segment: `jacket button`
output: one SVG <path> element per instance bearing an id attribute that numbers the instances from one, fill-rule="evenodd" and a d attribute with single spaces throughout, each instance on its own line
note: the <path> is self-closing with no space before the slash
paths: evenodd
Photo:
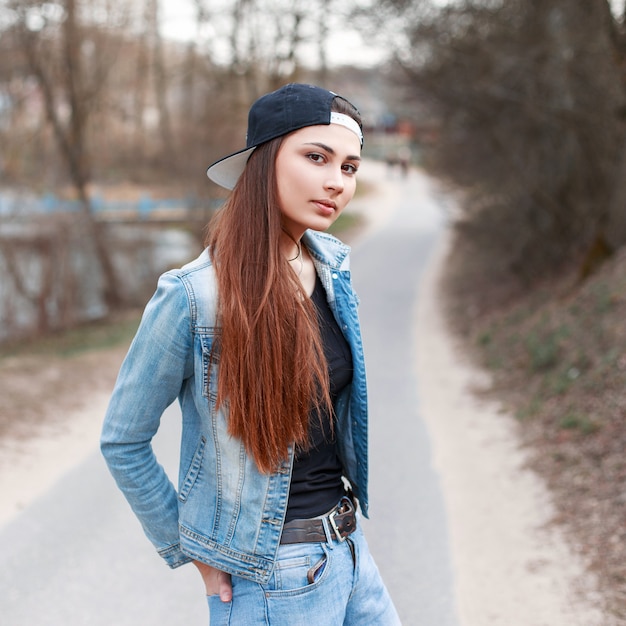
<path id="1" fill-rule="evenodd" d="M 338 274 L 337 273 L 333 273 L 332 276 L 333 279 L 337 279 L 338 278 Z"/>

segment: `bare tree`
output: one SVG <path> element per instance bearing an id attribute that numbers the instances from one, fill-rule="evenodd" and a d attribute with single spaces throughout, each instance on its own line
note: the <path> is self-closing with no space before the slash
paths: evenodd
<path id="1" fill-rule="evenodd" d="M 285 81 L 298 81 L 299 66 L 297 55 L 299 47 L 304 39 L 302 31 L 306 14 L 306 9 L 301 0 L 291 3 L 289 14 L 276 15 L 276 23 L 273 63 L 270 67 L 270 79 L 272 88 L 277 88 Z"/>
<path id="2" fill-rule="evenodd" d="M 65 224 L 68 239 L 50 238 L 30 221 L 32 241 L 3 241 L 0 264 L 10 266 L 6 276 L 26 309 L 39 308 L 39 328 L 59 327 L 57 313 L 62 309 L 63 324 L 72 320 L 72 302 L 79 309 L 83 295 L 99 308 L 103 302 L 110 308 L 129 302 L 128 280 L 121 281 L 115 271 L 127 257 L 119 254 L 113 228 L 104 226 L 94 211 L 95 195 L 111 183 L 168 184 L 209 213 L 211 204 L 206 199 L 216 192 L 201 174 L 210 160 L 243 143 L 248 104 L 263 92 L 292 80 L 308 79 L 310 62 L 320 59 L 322 83 L 327 66 L 326 45 L 334 24 L 341 22 L 354 0 L 325 0 L 313 4 L 300 0 L 193 0 L 196 11 L 196 35 L 184 44 L 164 38 L 160 0 L 62 0 L 44 3 L 33 0 L 0 0 L 0 182 L 30 187 L 36 196 L 44 191 L 63 196 L 68 192 L 79 200 L 80 213 Z M 73 266 L 67 281 L 23 263 L 29 249 L 44 269 L 46 254 L 56 271 L 64 263 L 62 252 L 88 259 L 90 275 L 98 287 L 87 295 L 80 266 Z M 28 286 L 21 280 L 26 272 L 35 279 Z M 68 291 L 64 296 L 56 292 L 63 284 Z"/>
<path id="3" fill-rule="evenodd" d="M 626 138 L 623 113 L 626 97 L 624 74 L 623 25 L 610 11 L 606 0 L 574 3 L 567 0 L 473 1 L 452 4 L 436 10 L 424 2 L 405 0 L 384 1 L 384 10 L 415 16 L 415 21 L 405 21 L 396 58 L 416 100 L 431 103 L 430 114 L 440 130 L 440 139 L 431 157 L 438 172 L 465 190 L 464 232 L 477 242 L 477 247 L 492 254 L 491 267 L 502 267 L 527 282 L 571 259 L 581 258 L 581 251 L 604 249 L 625 243 L 626 239 L 614 240 L 611 222 L 617 213 L 624 177 L 618 166 L 621 146 Z"/>
<path id="4" fill-rule="evenodd" d="M 145 154 L 145 127 L 144 120 L 148 96 L 148 84 L 150 61 L 150 42 L 148 29 L 144 26 L 137 38 L 134 84 L 133 91 L 132 117 L 133 121 L 134 149 L 134 153 L 138 155 Z M 151 0 L 145 0 L 143 25 L 150 25 L 150 8 Z"/>
<path id="5" fill-rule="evenodd" d="M 168 80 L 165 62 L 165 55 L 162 37 L 160 31 L 159 0 L 148 0 L 146 5 L 152 52 L 152 67 L 154 71 L 154 91 L 159 117 L 158 127 L 160 131 L 164 154 L 168 154 L 168 164 L 175 169 L 177 164 L 176 149 L 168 100 Z"/>
<path id="6" fill-rule="evenodd" d="M 318 21 L 318 50 L 320 67 L 319 68 L 320 81 L 322 85 L 326 85 L 328 80 L 328 57 L 327 53 L 328 39 L 328 26 L 327 21 L 330 10 L 330 0 L 321 0 L 320 5 L 321 4 Z"/>
<path id="7" fill-rule="evenodd" d="M 621 146 L 615 166 L 613 184 L 609 201 L 607 225 L 607 239 L 612 247 L 616 247 L 626 242 L 626 100 L 622 102 L 615 112 L 616 120 L 622 130 L 622 139 Z M 626 1 L 622 5 L 621 15 L 615 16 L 612 12 L 608 0 L 604 5 L 604 21 L 605 27 L 608 32 L 613 49 L 614 58 L 622 68 L 626 68 Z M 622 69 L 621 78 L 622 89 L 626 92 L 626 69 Z"/>
<path id="8" fill-rule="evenodd" d="M 87 188 L 91 177 L 90 155 L 87 138 L 87 124 L 95 102 L 105 81 L 107 67 L 90 68 L 92 79 L 87 81 L 88 73 L 83 65 L 83 48 L 86 41 L 79 19 L 79 11 L 76 0 L 65 0 L 59 28 L 50 33 L 45 28 L 33 29 L 32 22 L 36 4 L 18 3 L 13 7 L 20 19 L 17 27 L 21 47 L 31 73 L 37 82 L 43 98 L 46 114 L 79 199 L 83 220 L 102 271 L 104 282 L 104 299 L 108 306 L 115 308 L 121 304 L 121 294 L 102 226 L 95 218 Z"/>

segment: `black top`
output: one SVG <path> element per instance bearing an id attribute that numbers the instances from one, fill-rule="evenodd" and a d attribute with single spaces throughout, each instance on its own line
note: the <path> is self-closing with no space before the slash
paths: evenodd
<path id="1" fill-rule="evenodd" d="M 335 506 L 345 491 L 342 480 L 342 466 L 337 454 L 335 437 L 331 428 L 332 417 L 326 410 L 320 415 L 318 411 L 311 411 L 309 430 L 310 446 L 306 449 L 297 449 L 292 475 L 286 520 L 311 518 L 325 513 Z M 324 352 L 329 369 L 330 395 L 334 407 L 340 393 L 352 380 L 353 368 L 350 348 L 337 323 L 328 304 L 325 292 L 318 276 L 311 299 L 317 311 Z"/>

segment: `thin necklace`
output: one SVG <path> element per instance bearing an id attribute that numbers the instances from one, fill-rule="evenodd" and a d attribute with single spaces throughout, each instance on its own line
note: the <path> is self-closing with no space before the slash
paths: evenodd
<path id="1" fill-rule="evenodd" d="M 296 244 L 298 251 L 295 257 L 288 259 L 290 263 L 294 261 L 299 260 L 299 264 L 300 266 L 299 270 L 297 273 L 298 277 L 302 274 L 303 268 L 303 264 L 302 249 L 299 243 L 297 241 Z"/>
<path id="2" fill-rule="evenodd" d="M 299 243 L 297 242 L 295 242 L 298 250 L 296 256 L 290 259 L 286 259 L 290 262 L 297 260 L 301 255 L 301 247 Z"/>

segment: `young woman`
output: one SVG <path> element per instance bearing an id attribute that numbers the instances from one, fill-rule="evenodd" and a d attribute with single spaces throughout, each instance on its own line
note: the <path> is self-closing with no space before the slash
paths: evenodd
<path id="1" fill-rule="evenodd" d="M 371 556 L 356 517 L 356 507 L 367 517 L 367 405 L 364 364 L 355 295 L 350 280 L 348 247 L 324 232 L 337 218 L 354 195 L 363 139 L 359 113 L 348 101 L 325 89 L 293 83 L 258 99 L 249 110 L 247 148 L 211 165 L 207 176 L 233 191 L 211 224 L 205 252 L 188 266 L 163 274 L 120 372 L 103 427 L 101 449 L 117 482 L 159 553 L 172 568 L 192 561 L 204 579 L 212 624 L 291 626 L 311 623 L 330 626 L 399 624 L 397 614 Z M 161 413 L 178 397 L 183 423 L 178 489 L 171 484 L 149 445 L 159 426 Z"/>

